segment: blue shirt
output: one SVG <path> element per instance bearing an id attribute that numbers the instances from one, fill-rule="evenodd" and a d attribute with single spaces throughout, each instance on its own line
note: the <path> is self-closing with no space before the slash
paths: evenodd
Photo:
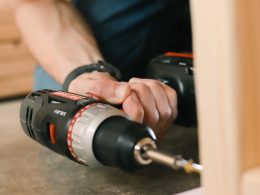
<path id="1" fill-rule="evenodd" d="M 103 55 L 106 60 L 119 68 L 124 76 L 124 81 L 134 76 L 143 77 L 148 62 L 152 58 L 167 51 L 191 51 L 191 31 L 189 5 L 189 0 L 74 0 L 74 4 L 76 8 L 91 27 L 100 49 Z M 42 68 L 38 67 L 36 71 L 36 89 L 49 88 L 59 89 L 61 86 L 53 81 Z"/>

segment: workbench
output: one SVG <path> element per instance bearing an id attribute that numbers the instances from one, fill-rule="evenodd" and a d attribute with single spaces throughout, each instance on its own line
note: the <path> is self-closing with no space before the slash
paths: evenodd
<path id="1" fill-rule="evenodd" d="M 103 194 L 107 195 L 120 194 L 130 195 L 161 194 L 173 194 L 191 189 L 200 186 L 200 179 L 198 175 L 194 174 L 188 175 L 181 171 L 174 171 L 166 167 L 159 165 L 152 165 L 139 171 L 132 173 L 125 172 L 118 169 L 105 166 L 97 170 L 92 168 L 81 165 L 51 151 L 35 142 L 27 137 L 20 126 L 19 115 L 20 100 L 0 103 L 0 130 L 1 134 L 0 139 L 0 194 L 64 194 Z M 181 153 L 185 158 L 193 158 L 198 163 L 198 146 L 196 129 L 192 128 L 185 128 L 177 126 L 172 126 L 159 145 L 160 149 L 170 154 L 177 154 Z"/>

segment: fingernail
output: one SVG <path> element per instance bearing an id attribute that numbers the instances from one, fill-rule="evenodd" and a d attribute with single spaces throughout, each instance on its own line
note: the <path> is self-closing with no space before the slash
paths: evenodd
<path id="1" fill-rule="evenodd" d="M 124 83 L 122 82 L 117 86 L 115 94 L 117 99 L 119 100 L 123 100 L 125 98 L 129 92 L 129 87 L 127 83 Z"/>

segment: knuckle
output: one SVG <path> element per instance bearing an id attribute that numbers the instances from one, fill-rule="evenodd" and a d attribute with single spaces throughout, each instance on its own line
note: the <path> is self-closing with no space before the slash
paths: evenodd
<path id="1" fill-rule="evenodd" d="M 138 78 L 134 77 L 129 80 L 130 84 L 132 82 L 137 82 L 138 80 Z"/>
<path id="2" fill-rule="evenodd" d="M 178 114 L 178 110 L 177 107 L 174 111 L 172 116 L 172 120 L 175 120 L 177 118 Z"/>
<path id="3" fill-rule="evenodd" d="M 174 113 L 170 107 L 169 107 L 165 109 L 164 110 L 161 114 L 161 115 L 163 119 L 167 119 L 171 118 L 174 114 Z"/>
<path id="4" fill-rule="evenodd" d="M 159 81 L 155 80 L 149 80 L 146 82 L 148 82 L 150 86 L 156 88 L 161 86 Z"/>
<path id="5" fill-rule="evenodd" d="M 170 105 L 172 109 L 176 109 L 178 100 L 177 94 L 175 90 L 171 90 L 168 94 L 168 100 L 169 98 Z"/>
<path id="6" fill-rule="evenodd" d="M 159 118 L 159 113 L 157 111 L 153 111 L 148 118 L 149 122 L 151 125 L 152 126 L 156 126 L 159 121 L 160 117 Z"/>
<path id="7" fill-rule="evenodd" d="M 155 111 L 153 115 L 153 119 L 157 124 L 159 121 L 159 117 L 160 119 L 159 114 L 157 110 L 156 113 Z"/>
<path id="8" fill-rule="evenodd" d="M 172 110 L 172 112 L 169 118 L 169 120 L 173 121 L 177 118 L 178 114 L 178 112 L 177 108 L 174 108 L 174 110 Z"/>
<path id="9" fill-rule="evenodd" d="M 176 91 L 172 89 L 172 90 L 169 91 L 169 96 L 172 98 L 176 98 L 177 96 L 177 92 Z"/>
<path id="10" fill-rule="evenodd" d="M 148 90 L 148 86 L 147 86 L 143 83 L 139 83 L 137 86 L 137 88 L 141 91 L 147 91 Z"/>

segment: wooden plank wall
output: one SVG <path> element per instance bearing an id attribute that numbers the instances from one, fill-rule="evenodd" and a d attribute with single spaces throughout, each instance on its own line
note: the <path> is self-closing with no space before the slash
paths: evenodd
<path id="1" fill-rule="evenodd" d="M 18 95 L 24 94 L 31 91 L 33 81 L 32 77 L 34 66 L 36 62 L 30 54 L 26 47 L 22 41 L 18 30 L 15 24 L 13 14 L 8 4 L 8 0 L 0 0 L 0 99 Z"/>

